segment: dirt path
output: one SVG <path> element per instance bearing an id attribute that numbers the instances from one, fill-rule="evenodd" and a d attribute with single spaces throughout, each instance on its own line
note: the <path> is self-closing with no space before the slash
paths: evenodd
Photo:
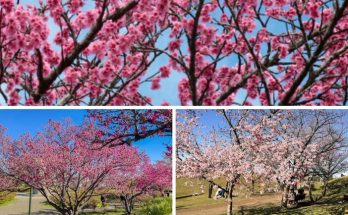
<path id="1" fill-rule="evenodd" d="M 18 193 L 14 201 L 4 206 L 0 206 L 0 214 L 3 215 L 26 215 L 28 214 L 29 204 L 29 195 L 24 193 Z M 32 215 L 55 215 L 59 214 L 53 209 L 50 209 L 42 203 L 46 200 L 43 196 L 37 194 L 32 196 Z"/>
<path id="2" fill-rule="evenodd" d="M 177 209 L 177 215 L 221 215 L 226 213 L 227 205 L 224 201 L 222 204 L 214 205 L 209 205 L 191 208 L 189 208 Z M 234 204 L 233 208 L 241 210 L 241 206 L 245 208 L 259 205 L 272 204 L 276 204 L 280 202 L 281 196 L 279 195 L 270 195 L 266 197 L 268 198 L 260 197 L 261 196 L 256 197 L 252 197 L 245 199 L 239 199 L 234 202 Z"/>

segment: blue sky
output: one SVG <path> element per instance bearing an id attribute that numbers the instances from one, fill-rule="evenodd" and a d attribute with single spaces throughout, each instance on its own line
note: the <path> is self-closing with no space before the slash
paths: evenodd
<path id="1" fill-rule="evenodd" d="M 207 110 L 202 109 L 198 110 L 195 110 L 196 113 L 199 118 L 199 124 L 203 126 L 204 127 L 203 132 L 209 133 L 207 132 L 211 131 L 213 128 L 216 129 L 226 127 L 226 123 L 222 115 L 219 114 L 215 111 L 217 110 Z M 326 111 L 328 111 L 343 112 L 348 112 L 348 110 L 336 110 L 332 109 L 331 111 L 330 109 Z M 348 122 L 348 114 L 345 114 L 343 118 L 344 123 L 345 122 Z M 178 113 L 186 111 L 184 110 L 177 110 Z M 228 110 L 231 111 L 239 111 L 237 110 Z M 177 119 L 180 120 L 180 119 L 181 118 Z"/>
<path id="2" fill-rule="evenodd" d="M 6 128 L 6 133 L 12 137 L 13 139 L 17 139 L 21 135 L 25 133 L 29 133 L 33 135 L 43 129 L 47 123 L 49 119 L 53 120 L 58 121 L 68 118 L 72 119 L 75 124 L 81 124 L 84 118 L 87 114 L 87 110 L 0 110 L 0 125 Z M 162 159 L 166 148 L 164 144 L 171 145 L 171 137 L 165 137 L 155 136 L 141 141 L 136 142 L 134 146 L 138 147 L 141 151 L 145 151 L 145 152 L 150 158 L 152 162 Z"/>
<path id="3" fill-rule="evenodd" d="M 220 114 L 217 113 L 217 110 L 211 109 L 198 109 L 196 110 L 192 110 L 196 113 L 199 118 L 199 123 L 202 125 L 206 126 L 207 129 L 209 129 L 213 127 L 221 126 L 225 124 L 225 122 Z M 186 110 L 177 110 L 177 113 L 180 114 L 184 114 Z M 177 119 L 180 120 L 180 119 L 181 118 Z M 235 110 L 230 110 L 233 111 Z"/>

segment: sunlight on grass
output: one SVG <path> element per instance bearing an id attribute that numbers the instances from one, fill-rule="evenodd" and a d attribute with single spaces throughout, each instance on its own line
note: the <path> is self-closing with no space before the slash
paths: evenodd
<path id="1" fill-rule="evenodd" d="M 16 195 L 16 193 L 0 192 L 0 206 L 5 206 L 9 204 L 14 201 L 14 199 Z"/>
<path id="2" fill-rule="evenodd" d="M 326 196 L 316 203 L 311 203 L 308 196 L 308 191 L 305 201 L 300 203 L 300 207 L 293 209 L 287 209 L 279 207 L 280 199 L 280 194 L 268 195 L 259 195 L 246 198 L 239 196 L 233 198 L 234 204 L 234 214 L 243 215 L 265 214 L 273 215 L 271 214 L 292 215 L 344 215 L 348 214 L 348 202 L 343 200 L 343 195 L 348 193 L 348 176 L 331 180 L 329 184 L 329 188 L 327 196 Z M 214 200 L 207 197 L 207 193 L 198 196 L 190 196 L 189 194 L 194 190 L 198 189 L 197 185 L 198 180 L 194 181 L 196 182 L 194 186 L 188 187 L 184 184 L 187 179 L 178 179 L 177 182 L 178 197 L 177 202 L 177 214 L 188 214 L 192 215 L 205 213 L 203 214 L 219 214 L 223 215 L 226 204 L 225 199 Z M 313 192 L 314 196 L 320 195 L 323 183 L 315 182 Z M 206 185 L 209 183 L 201 182 Z M 207 192 L 207 185 L 205 190 Z"/>

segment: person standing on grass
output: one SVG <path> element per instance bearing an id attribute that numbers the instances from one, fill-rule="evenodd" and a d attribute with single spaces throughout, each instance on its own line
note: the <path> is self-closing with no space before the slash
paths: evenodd
<path id="1" fill-rule="evenodd" d="M 105 197 L 102 193 L 101 195 L 101 199 L 102 207 L 105 207 L 106 198 Z"/>

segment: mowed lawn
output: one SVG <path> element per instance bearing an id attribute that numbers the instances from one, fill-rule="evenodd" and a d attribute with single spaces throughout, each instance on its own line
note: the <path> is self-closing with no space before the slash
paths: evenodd
<path id="1" fill-rule="evenodd" d="M 344 178 L 335 179 L 330 182 L 330 188 L 327 196 L 314 204 L 309 202 L 308 192 L 306 192 L 307 196 L 306 200 L 301 203 L 300 207 L 293 209 L 286 209 L 279 207 L 281 199 L 281 194 L 254 195 L 250 196 L 237 188 L 236 195 L 233 199 L 234 209 L 234 214 L 252 215 L 257 214 L 268 214 L 313 215 L 348 215 L 348 202 L 343 202 L 343 195 L 348 192 L 348 177 L 342 177 Z M 216 200 L 208 198 L 208 182 L 181 178 L 177 180 L 177 197 L 176 206 L 178 215 L 218 215 L 222 215 L 226 213 L 226 199 L 220 199 Z M 322 190 L 320 184 L 316 184 L 314 193 L 317 194 Z M 202 189 L 200 184 L 203 184 L 205 193 L 197 196 L 192 196 L 193 193 L 200 193 Z M 214 197 L 216 190 L 212 192 Z M 187 181 L 191 181 L 194 183 L 187 183 Z"/>

